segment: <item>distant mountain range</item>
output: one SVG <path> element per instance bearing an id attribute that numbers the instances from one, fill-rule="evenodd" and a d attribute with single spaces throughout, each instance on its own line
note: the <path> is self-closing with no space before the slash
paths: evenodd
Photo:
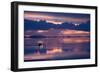
<path id="1" fill-rule="evenodd" d="M 24 22 L 24 30 L 39 30 L 37 29 L 43 30 L 52 29 L 50 28 L 59 29 L 66 29 L 77 30 L 90 31 L 90 21 L 89 21 L 86 23 L 81 24 L 77 26 L 75 26 L 75 25 L 71 23 L 66 23 L 68 22 L 64 23 L 63 23 L 59 25 L 58 23 L 58 25 L 50 23 L 48 23 L 45 21 L 38 21 L 40 22 L 28 20 L 25 19 Z"/>

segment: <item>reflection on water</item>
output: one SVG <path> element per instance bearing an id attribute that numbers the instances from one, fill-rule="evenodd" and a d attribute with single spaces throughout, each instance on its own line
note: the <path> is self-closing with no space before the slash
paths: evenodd
<path id="1" fill-rule="evenodd" d="M 89 33 L 85 33 L 85 35 L 81 33 L 84 33 L 82 32 L 78 32 L 80 31 L 73 33 L 75 34 L 72 34 L 68 32 L 68 33 L 66 32 L 67 35 L 63 34 L 65 35 L 53 36 L 49 36 L 45 35 L 45 32 L 44 34 L 42 30 L 41 32 L 39 31 L 40 34 L 42 31 L 42 35 L 41 38 L 39 33 L 39 37 L 37 36 L 28 37 L 30 36 L 29 34 L 29 36 L 24 38 L 24 61 L 37 61 L 52 60 L 61 60 L 68 59 L 66 60 L 71 59 L 86 59 L 90 58 L 90 39 L 89 39 L 90 37 L 86 35 L 89 35 Z M 81 34 L 83 35 L 79 36 L 79 34 Z M 69 34 L 71 35 L 68 35 Z"/>

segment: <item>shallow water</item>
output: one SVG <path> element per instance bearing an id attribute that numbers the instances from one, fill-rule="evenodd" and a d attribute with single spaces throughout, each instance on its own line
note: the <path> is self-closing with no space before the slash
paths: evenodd
<path id="1" fill-rule="evenodd" d="M 38 39 L 34 38 L 25 38 L 25 42 L 24 47 L 25 45 L 24 50 L 24 61 L 37 61 L 52 60 L 63 60 L 78 59 L 89 59 L 90 57 L 90 44 L 89 37 L 68 37 L 62 38 L 57 37 L 55 38 L 36 38 Z M 39 48 L 38 43 L 38 41 L 42 41 L 43 42 L 42 46 L 43 44 L 43 48 Z"/>

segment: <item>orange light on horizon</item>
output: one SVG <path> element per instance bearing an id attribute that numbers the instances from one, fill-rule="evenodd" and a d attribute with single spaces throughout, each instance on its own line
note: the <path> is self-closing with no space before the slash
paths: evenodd
<path id="1" fill-rule="evenodd" d="M 60 32 L 62 33 L 60 34 L 69 35 L 73 35 L 71 34 L 80 35 L 90 35 L 90 32 L 84 31 L 72 30 L 65 30 Z"/>
<path id="2" fill-rule="evenodd" d="M 91 40 L 88 38 L 67 38 L 62 40 L 64 41 L 62 42 L 67 43 L 80 43 L 89 42 Z"/>
<path id="3" fill-rule="evenodd" d="M 45 22 L 54 24 L 58 25 L 56 24 L 62 24 L 64 22 L 58 21 L 52 21 L 48 20 Z"/>

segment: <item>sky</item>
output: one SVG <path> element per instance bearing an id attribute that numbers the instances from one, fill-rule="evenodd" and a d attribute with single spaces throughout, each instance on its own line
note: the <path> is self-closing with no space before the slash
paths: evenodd
<path id="1" fill-rule="evenodd" d="M 56 12 L 58 13 L 54 12 L 35 12 L 31 11 L 33 12 L 29 11 L 25 11 L 24 14 L 24 19 L 35 21 L 38 21 L 43 20 L 47 22 L 48 23 L 57 24 L 61 24 L 66 22 L 71 23 L 78 24 L 85 23 L 90 20 L 90 15 L 89 14 L 85 14 L 73 13 L 60 13 Z"/>

